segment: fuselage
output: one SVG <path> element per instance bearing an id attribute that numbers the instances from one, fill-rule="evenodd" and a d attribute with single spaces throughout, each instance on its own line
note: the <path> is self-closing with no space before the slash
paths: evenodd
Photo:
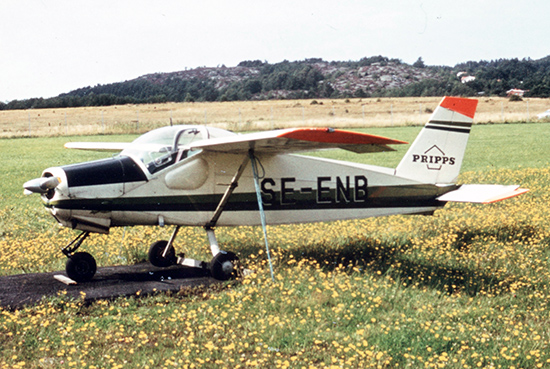
<path id="1" fill-rule="evenodd" d="M 120 155 L 108 159 L 46 169 L 43 176 L 60 178 L 60 183 L 55 189 L 42 195 L 43 202 L 61 225 L 76 229 L 105 233 L 113 226 L 160 225 L 203 226 L 208 223 L 243 159 L 243 155 L 198 150 L 191 152 L 184 146 L 175 150 L 157 148 L 152 158 L 132 150 L 123 151 Z M 456 189 L 455 185 L 442 186 L 421 183 L 395 176 L 393 169 L 291 154 L 263 154 L 257 156 L 260 177 L 259 182 L 267 224 L 277 224 L 328 221 L 400 214 L 428 214 L 445 204 L 435 198 L 449 191 Z M 259 225 L 260 220 L 252 170 L 249 163 L 238 181 L 238 186 L 230 197 L 216 226 Z"/>

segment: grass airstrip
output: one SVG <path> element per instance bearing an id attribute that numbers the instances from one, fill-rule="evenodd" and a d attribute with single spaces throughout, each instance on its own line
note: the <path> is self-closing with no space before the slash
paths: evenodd
<path id="1" fill-rule="evenodd" d="M 87 303 L 62 296 L 45 299 L 42 303 L 17 310 L 0 309 L 0 368 L 550 368 L 550 144 L 550 123 L 528 123 L 522 124 L 476 125 L 473 129 L 459 182 L 520 184 L 531 191 L 517 198 L 490 205 L 449 204 L 433 216 L 399 216 L 339 222 L 267 227 L 275 269 L 275 281 L 271 280 L 259 227 L 219 228 L 218 237 L 224 248 L 236 252 L 255 273 L 215 288 Z M 103 154 L 63 150 L 62 143 L 72 140 L 131 140 L 134 136 L 110 136 L 21 138 L 0 140 L 1 163 L 0 172 L 0 275 L 63 270 L 65 259 L 59 250 L 76 232 L 59 228 L 42 207 L 38 196 L 23 197 L 21 183 L 38 176 L 45 167 L 99 158 Z M 109 236 L 92 235 L 82 248 L 94 254 L 100 266 L 128 264 L 144 261 L 149 242 L 169 237 L 171 229 L 158 227 L 114 229 Z M 175 246 L 196 258 L 209 259 L 209 251 L 203 229 L 188 228 L 181 231 Z M 365 155 L 329 152 L 324 156 L 395 167 L 407 147 L 398 147 L 396 152 Z M 369 128 L 372 133 L 412 142 L 421 127 Z"/>

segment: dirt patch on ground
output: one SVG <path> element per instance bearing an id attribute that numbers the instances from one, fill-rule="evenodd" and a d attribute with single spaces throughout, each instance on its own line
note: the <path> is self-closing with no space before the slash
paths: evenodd
<path id="1" fill-rule="evenodd" d="M 67 297 L 82 298 L 86 301 L 92 301 L 102 299 L 112 299 L 118 297 L 136 295 L 139 291 L 139 295 L 147 295 L 160 292 L 175 291 L 198 286 L 208 286 L 220 282 L 210 277 L 207 269 L 202 269 L 177 266 L 166 268 L 157 268 L 148 263 L 143 263 L 136 265 L 98 268 L 97 272 L 93 279 L 89 282 L 67 285 L 54 278 L 55 275 L 65 275 L 65 272 L 58 272 L 16 275 L 0 277 L 0 306 L 11 309 L 16 309 L 39 302 L 45 297 L 58 295 L 61 291 L 66 291 Z"/>

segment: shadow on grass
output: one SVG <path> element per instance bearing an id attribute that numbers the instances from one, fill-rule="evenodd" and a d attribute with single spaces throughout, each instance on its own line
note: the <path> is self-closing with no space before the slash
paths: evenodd
<path id="1" fill-rule="evenodd" d="M 467 251 L 470 247 L 472 243 L 478 240 L 484 241 L 490 239 L 499 242 L 506 242 L 513 239 L 522 241 L 535 236 L 541 231 L 534 226 L 527 224 L 518 223 L 511 225 L 498 225 L 489 229 L 471 228 L 465 228 L 457 233 L 456 241 L 453 243 L 453 247 L 457 250 L 462 251 Z"/>
<path id="2" fill-rule="evenodd" d="M 278 267 L 283 268 L 287 267 L 287 261 L 291 259 L 299 260 L 304 259 L 314 261 L 322 270 L 329 271 L 338 268 L 343 268 L 351 273 L 369 273 L 390 276 L 395 280 L 401 281 L 409 286 L 414 285 L 438 290 L 446 294 L 463 293 L 473 296 L 482 291 L 493 294 L 508 293 L 511 281 L 483 271 L 471 269 L 465 265 L 449 264 L 441 261 L 415 260 L 411 256 L 404 253 L 412 244 L 409 240 L 396 243 L 393 239 L 386 242 L 368 238 L 362 239 L 351 239 L 339 242 L 324 242 L 313 245 L 299 247 L 288 250 L 278 250 Z M 256 247 L 235 244 L 237 250 L 243 259 L 257 251 Z"/>

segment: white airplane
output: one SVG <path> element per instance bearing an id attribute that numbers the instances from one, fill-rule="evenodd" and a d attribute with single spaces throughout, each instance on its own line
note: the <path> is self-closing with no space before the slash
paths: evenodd
<path id="1" fill-rule="evenodd" d="M 329 128 L 294 128 L 240 135 L 213 127 L 181 125 L 163 127 L 144 134 L 131 143 L 66 143 L 67 148 L 95 150 L 121 151 L 119 155 L 106 159 L 46 169 L 41 177 L 24 183 L 25 194 L 40 193 L 45 206 L 61 226 L 84 231 L 61 250 L 68 258 L 66 270 L 69 277 L 79 282 L 91 280 L 96 272 L 96 262 L 89 253 L 76 251 L 90 232 L 107 233 L 111 227 L 142 225 L 175 225 L 170 241 L 156 241 L 151 246 L 147 257 L 154 266 L 163 267 L 175 264 L 208 267 L 213 277 L 223 280 L 234 276 L 237 257 L 233 252 L 220 251 L 213 228 L 220 226 L 259 225 L 271 224 L 329 221 L 401 214 L 431 214 L 449 202 L 491 203 L 527 192 L 518 186 L 484 185 L 456 185 L 478 100 L 445 96 L 396 169 L 297 155 L 293 153 L 340 147 L 360 154 L 393 150 L 388 145 L 407 143 L 383 137 Z M 180 226 L 202 226 L 206 230 L 213 258 L 208 264 L 177 256 L 173 244 Z"/>

